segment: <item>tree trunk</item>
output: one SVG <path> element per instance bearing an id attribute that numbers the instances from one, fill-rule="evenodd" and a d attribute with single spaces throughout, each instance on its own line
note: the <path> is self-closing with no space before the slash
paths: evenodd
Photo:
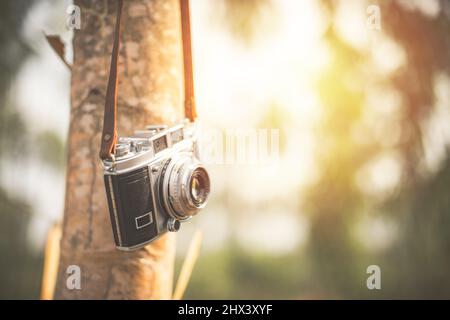
<path id="1" fill-rule="evenodd" d="M 96 1 L 74 1 L 81 8 L 81 29 L 74 32 L 74 61 L 72 69 L 71 108 L 71 117 L 68 141 L 68 158 L 65 208 L 60 263 L 55 299 L 170 299 L 172 290 L 175 238 L 171 232 L 143 249 L 132 252 L 122 252 L 115 249 L 109 216 L 103 179 L 103 169 L 98 156 L 106 90 L 112 46 L 117 2 L 112 0 Z M 121 40 L 118 75 L 118 130 L 119 136 L 132 134 L 135 129 L 143 129 L 146 124 L 171 123 L 182 118 L 181 107 L 182 69 L 179 5 L 177 0 L 126 0 L 122 12 Z M 69 289 L 66 284 L 69 276 L 66 269 L 71 265 L 79 266 L 81 273 L 80 289 Z"/>

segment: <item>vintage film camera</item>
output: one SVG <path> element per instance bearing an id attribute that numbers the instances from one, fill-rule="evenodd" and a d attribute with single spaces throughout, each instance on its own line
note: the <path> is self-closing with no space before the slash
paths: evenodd
<path id="1" fill-rule="evenodd" d="M 110 214 L 114 237 L 117 248 L 123 250 L 133 250 L 144 246 L 167 231 L 177 231 L 180 227 L 181 222 L 188 220 L 206 205 L 210 191 L 210 179 L 207 171 L 199 160 L 197 140 L 195 136 L 195 124 L 185 123 L 168 128 L 164 126 L 148 126 L 144 131 L 137 131 L 132 137 L 119 137 L 115 150 L 115 158 L 103 161 L 105 167 L 104 176 Z"/>

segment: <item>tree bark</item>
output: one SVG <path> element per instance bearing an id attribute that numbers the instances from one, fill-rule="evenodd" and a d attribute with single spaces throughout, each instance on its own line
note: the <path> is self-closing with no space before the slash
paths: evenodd
<path id="1" fill-rule="evenodd" d="M 115 249 L 109 216 L 103 179 L 103 169 L 98 156 L 106 90 L 113 39 L 117 1 L 109 0 L 98 1 L 80 0 L 74 2 L 81 8 L 81 30 L 74 30 L 74 62 L 72 68 L 71 117 L 68 141 L 68 157 L 65 208 L 60 262 L 55 299 L 171 299 L 175 244 L 174 234 L 168 233 L 143 249 L 132 252 L 122 252 Z M 182 64 L 179 7 L 177 0 L 126 0 L 122 12 L 121 42 L 119 59 L 118 130 L 119 136 L 132 134 L 135 129 L 142 129 L 148 124 L 171 123 L 181 119 Z M 70 289 L 65 285 L 69 276 L 66 272 L 69 265 L 78 265 L 81 271 L 81 289 Z"/>

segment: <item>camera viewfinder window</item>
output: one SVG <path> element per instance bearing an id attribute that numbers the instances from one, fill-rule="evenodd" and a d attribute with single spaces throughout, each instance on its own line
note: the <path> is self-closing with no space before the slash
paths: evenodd
<path id="1" fill-rule="evenodd" d="M 167 148 L 167 145 L 166 136 L 163 136 L 159 138 L 154 140 L 153 142 L 153 146 L 155 151 L 155 153 L 157 153 Z"/>
<path id="2" fill-rule="evenodd" d="M 172 143 L 173 144 L 177 143 L 183 140 L 183 129 L 181 128 L 171 133 L 171 137 Z"/>

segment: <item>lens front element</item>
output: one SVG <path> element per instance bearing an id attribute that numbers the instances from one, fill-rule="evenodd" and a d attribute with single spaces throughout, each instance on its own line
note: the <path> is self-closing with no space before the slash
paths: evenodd
<path id="1" fill-rule="evenodd" d="M 189 184 L 190 188 L 190 194 L 192 201 L 196 206 L 200 207 L 204 205 L 207 200 L 210 190 L 210 183 L 208 174 L 203 167 L 197 167 L 192 173 Z"/>

